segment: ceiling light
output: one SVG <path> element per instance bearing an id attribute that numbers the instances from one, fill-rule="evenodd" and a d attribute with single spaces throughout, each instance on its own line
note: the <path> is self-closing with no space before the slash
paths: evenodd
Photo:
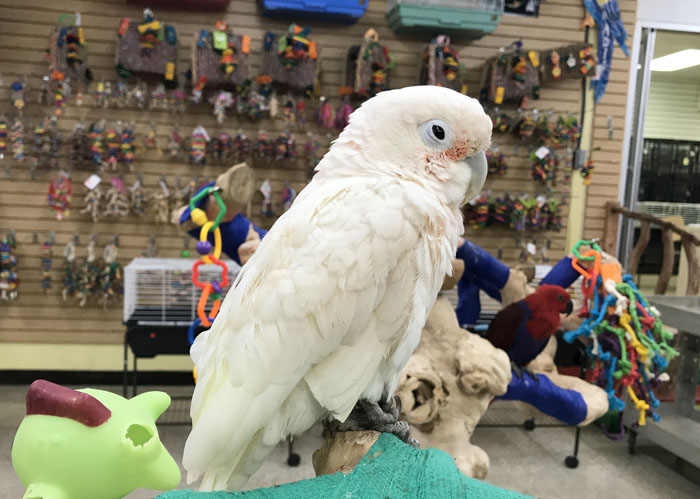
<path id="1" fill-rule="evenodd" d="M 686 49 L 671 54 L 653 59 L 650 66 L 652 71 L 669 72 L 676 71 L 699 65 L 700 65 L 700 49 Z"/>

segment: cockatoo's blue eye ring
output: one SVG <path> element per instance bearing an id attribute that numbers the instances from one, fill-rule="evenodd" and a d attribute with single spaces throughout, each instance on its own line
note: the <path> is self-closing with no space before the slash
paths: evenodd
<path id="1" fill-rule="evenodd" d="M 453 141 L 453 133 L 450 126 L 442 120 L 438 119 L 434 119 L 425 122 L 419 125 L 419 133 L 424 144 L 433 149 L 444 150 L 450 147 Z"/>

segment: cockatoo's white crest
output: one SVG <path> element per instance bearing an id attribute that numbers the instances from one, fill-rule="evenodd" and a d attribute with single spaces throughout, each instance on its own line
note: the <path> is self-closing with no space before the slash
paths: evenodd
<path id="1" fill-rule="evenodd" d="M 359 174 L 397 176 L 421 182 L 425 187 L 437 193 L 443 193 L 445 202 L 462 204 L 477 196 L 485 181 L 487 166 L 483 151 L 490 145 L 492 122 L 477 100 L 443 87 L 429 86 L 417 86 L 382 92 L 367 101 L 351 114 L 348 125 L 333 144 L 329 152 L 316 168 L 322 176 L 350 176 Z M 347 157 L 353 157 L 356 161 L 335 161 Z"/>
<path id="2" fill-rule="evenodd" d="M 400 374 L 418 344 L 420 334 L 446 274 L 450 272 L 459 236 L 464 230 L 460 205 L 480 192 L 486 173 L 484 150 L 490 142 L 491 121 L 475 100 L 443 88 L 425 86 L 382 92 L 353 113 L 350 122 L 318 166 L 317 174 L 270 230 L 229 291 L 211 329 L 198 336 L 190 350 L 199 375 L 191 406 L 193 426 L 182 457 L 190 482 L 202 476 L 201 490 L 239 489 L 281 439 L 304 431 L 321 418 L 345 420 L 359 399 L 375 402 L 391 399 Z"/>

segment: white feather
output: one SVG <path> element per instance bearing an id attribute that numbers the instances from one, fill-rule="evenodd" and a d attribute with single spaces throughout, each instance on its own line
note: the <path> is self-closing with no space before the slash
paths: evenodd
<path id="1" fill-rule="evenodd" d="M 436 116 L 452 124 L 456 136 L 468 136 L 477 152 L 488 145 L 491 122 L 474 100 L 435 86 L 384 92 L 351 115 L 351 122 L 318 166 L 318 174 L 268 233 L 226 297 L 212 329 L 198 337 L 190 351 L 199 375 L 191 407 L 193 427 L 185 447 L 183 462 L 190 483 L 202 476 L 201 490 L 235 489 L 242 486 L 280 439 L 302 432 L 320 418 L 345 419 L 360 398 L 376 401 L 392 396 L 399 374 L 419 342 L 420 333 L 453 256 L 463 225 L 459 209 L 471 177 L 461 161 L 445 161 L 439 179 L 430 173 L 420 155 L 430 154 L 417 136 L 417 124 Z M 398 105 L 394 119 L 386 110 Z"/>

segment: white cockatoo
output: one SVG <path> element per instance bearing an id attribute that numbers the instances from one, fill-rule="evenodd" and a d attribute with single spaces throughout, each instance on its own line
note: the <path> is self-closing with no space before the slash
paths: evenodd
<path id="1" fill-rule="evenodd" d="M 492 123 L 477 100 L 442 87 L 418 86 L 382 92 L 366 102 L 350 116 L 349 123 L 318 165 L 316 175 L 291 206 L 276 222 L 233 284 L 211 329 L 199 335 L 190 350 L 199 376 L 191 404 L 192 430 L 186 442 L 183 461 L 190 483 L 202 477 L 200 490 L 232 490 L 242 487 L 280 440 L 304 431 L 320 419 L 344 421 L 359 401 L 377 405 L 391 400 L 401 371 L 419 343 L 420 334 L 446 274 L 450 273 L 463 223 L 460 207 L 480 192 L 488 170 L 484 151 L 490 144 Z"/>

